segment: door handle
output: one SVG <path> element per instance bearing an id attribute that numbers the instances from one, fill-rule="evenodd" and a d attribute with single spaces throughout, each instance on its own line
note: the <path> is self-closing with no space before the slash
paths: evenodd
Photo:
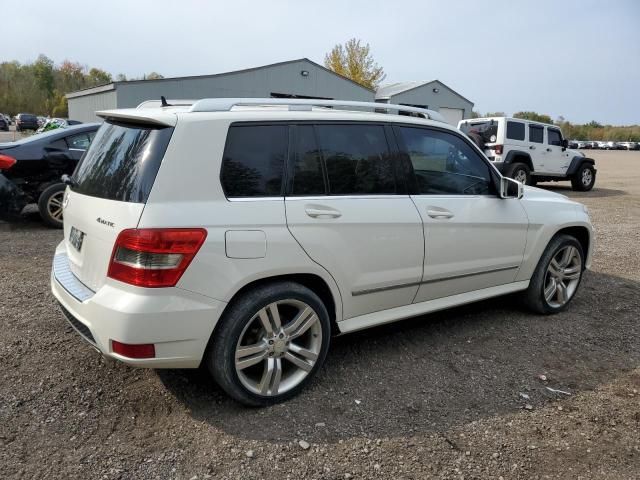
<path id="1" fill-rule="evenodd" d="M 528 148 L 531 150 L 535 150 L 536 147 L 532 145 Z"/>
<path id="2" fill-rule="evenodd" d="M 547 152 L 551 152 L 553 150 L 551 148 L 547 148 L 546 150 Z"/>
<path id="3" fill-rule="evenodd" d="M 342 215 L 339 211 L 332 209 L 327 208 L 307 207 L 304 212 L 310 217 L 315 218 L 323 217 L 338 218 Z"/>
<path id="4" fill-rule="evenodd" d="M 448 210 L 437 207 L 427 207 L 427 213 L 430 217 L 435 219 L 439 218 L 444 219 L 448 219 L 454 217 L 454 214 Z"/>

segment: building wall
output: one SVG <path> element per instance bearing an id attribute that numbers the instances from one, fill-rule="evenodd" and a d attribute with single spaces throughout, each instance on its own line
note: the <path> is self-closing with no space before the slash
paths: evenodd
<path id="1" fill-rule="evenodd" d="M 80 96 L 68 99 L 69 119 L 76 120 L 83 122 L 90 122 L 103 121 L 95 115 L 95 111 L 117 108 L 116 90 L 111 91 L 103 92 L 84 96 Z"/>
<path id="2" fill-rule="evenodd" d="M 435 81 L 408 91 L 402 92 L 391 97 L 388 103 L 399 104 L 426 105 L 430 110 L 438 111 L 440 107 L 455 108 L 464 109 L 463 118 L 470 118 L 473 106 L 473 104 L 458 95 L 440 82 Z M 433 93 L 433 88 L 439 89 L 438 93 Z"/>
<path id="3" fill-rule="evenodd" d="M 312 63 L 301 61 L 259 68 L 252 70 L 207 77 L 157 80 L 117 83 L 117 108 L 134 107 L 146 100 L 157 99 L 164 95 L 167 99 L 187 99 L 245 97 L 270 97 L 271 93 L 275 93 L 360 101 L 374 101 L 374 92 L 368 90 L 333 74 Z M 305 77 L 300 74 L 302 70 L 308 71 L 309 75 Z"/>

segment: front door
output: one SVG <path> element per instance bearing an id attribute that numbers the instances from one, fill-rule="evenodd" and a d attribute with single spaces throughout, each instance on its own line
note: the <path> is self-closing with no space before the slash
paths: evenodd
<path id="1" fill-rule="evenodd" d="M 456 133 L 438 129 L 403 126 L 394 128 L 401 147 L 408 154 L 415 176 L 414 194 L 412 198 L 423 220 L 425 243 L 424 273 L 415 302 L 421 302 L 513 282 L 523 259 L 528 222 L 524 209 L 518 199 L 500 199 L 497 195 L 491 167 L 469 143 Z"/>
<path id="2" fill-rule="evenodd" d="M 547 171 L 550 173 L 559 174 L 565 174 L 569 165 L 569 160 L 564 148 L 562 136 L 560 130 L 556 128 L 546 127 L 547 133 L 547 143 L 545 146 Z"/>
<path id="3" fill-rule="evenodd" d="M 293 127 L 293 153 L 290 157 L 289 182 L 285 203 L 288 228 L 312 260 L 324 267 L 335 279 L 341 291 L 345 319 L 390 308 L 411 304 L 416 294 L 422 275 L 424 248 L 422 221 L 410 197 L 404 190 L 404 182 L 396 180 L 395 159 L 387 137 L 390 131 L 381 124 L 301 124 Z"/>

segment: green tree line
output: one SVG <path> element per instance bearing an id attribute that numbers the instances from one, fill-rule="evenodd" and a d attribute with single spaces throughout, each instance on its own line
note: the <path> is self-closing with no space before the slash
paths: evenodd
<path id="1" fill-rule="evenodd" d="M 13 116 L 21 112 L 58 117 L 67 117 L 68 111 L 65 94 L 82 89 L 105 84 L 113 81 L 112 75 L 104 70 L 94 67 L 90 68 L 77 62 L 66 60 L 58 65 L 45 55 L 41 54 L 34 62 L 21 64 L 17 61 L 0 62 L 0 112 Z M 164 78 L 159 73 L 153 72 L 145 75 L 141 79 Z M 120 74 L 115 78 L 120 81 L 127 81 L 127 76 Z"/>
<path id="2" fill-rule="evenodd" d="M 560 127 L 565 138 L 576 140 L 615 141 L 629 141 L 640 142 L 640 125 L 621 126 L 605 125 L 592 121 L 586 124 L 575 124 L 570 122 L 560 115 L 555 121 L 548 115 L 530 111 L 521 111 L 513 114 L 512 117 L 525 119 L 550 124 L 554 124 Z M 473 118 L 500 117 L 506 116 L 504 112 L 488 112 L 483 115 L 475 111 L 471 114 Z"/>

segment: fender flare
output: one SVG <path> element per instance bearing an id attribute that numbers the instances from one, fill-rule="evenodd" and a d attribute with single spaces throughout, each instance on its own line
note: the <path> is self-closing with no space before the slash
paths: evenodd
<path id="1" fill-rule="evenodd" d="M 534 170 L 532 160 L 530 154 L 526 152 L 518 150 L 510 150 L 507 154 L 504 160 L 504 164 L 509 165 L 513 163 L 516 157 L 525 157 L 527 166 L 533 171 Z"/>
<path id="2" fill-rule="evenodd" d="M 565 175 L 570 176 L 574 175 L 583 164 L 590 164 L 592 167 L 595 166 L 595 161 L 591 158 L 579 156 L 574 156 L 572 159 L 568 169 Z M 594 170 L 595 172 L 595 167 Z"/>

